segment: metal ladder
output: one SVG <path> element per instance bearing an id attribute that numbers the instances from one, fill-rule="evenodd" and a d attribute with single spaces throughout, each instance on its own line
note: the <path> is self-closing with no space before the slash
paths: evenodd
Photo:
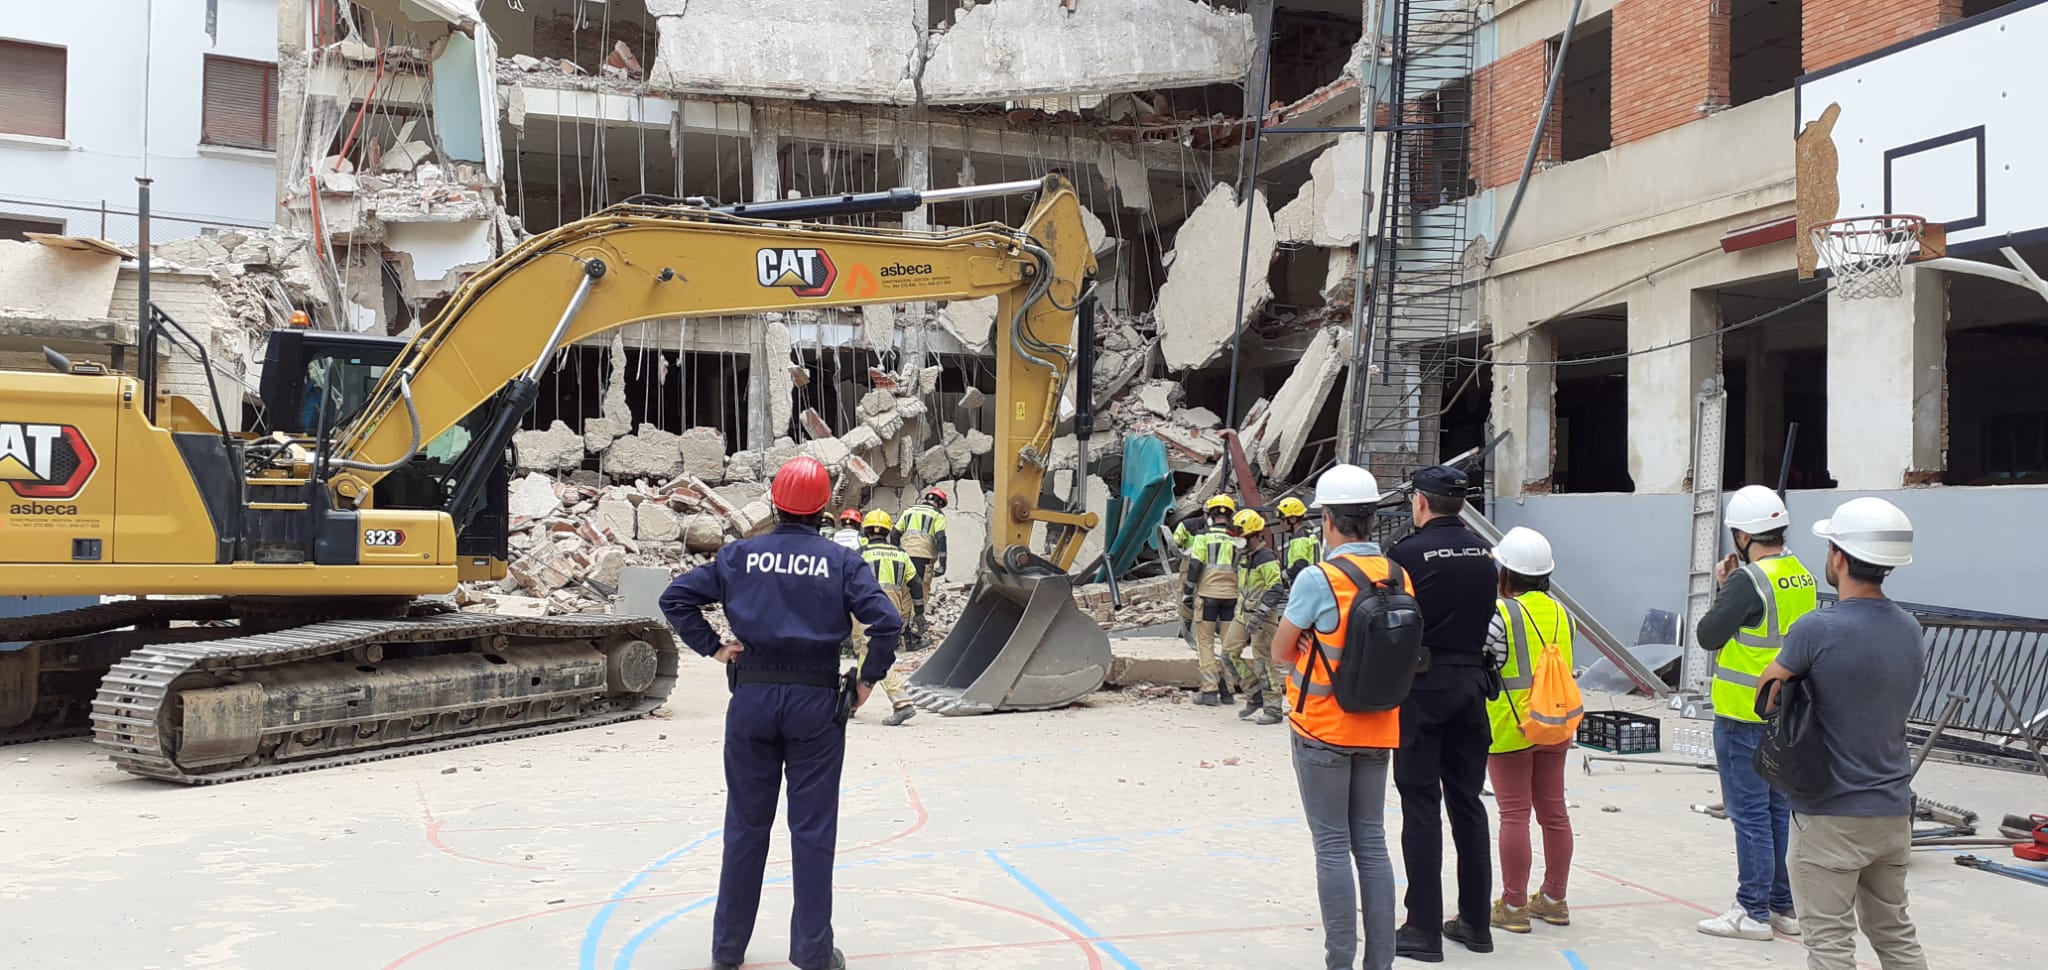
<path id="1" fill-rule="evenodd" d="M 1714 572 L 1720 557 L 1726 390 L 1719 375 L 1703 381 L 1695 400 L 1695 421 L 1692 455 L 1692 544 L 1685 628 L 1680 634 L 1685 647 L 1682 658 L 1680 688 L 1671 703 L 1688 718 L 1711 718 L 1710 687 L 1715 658 L 1697 640 L 1697 625 L 1710 608 L 1718 590 Z"/>

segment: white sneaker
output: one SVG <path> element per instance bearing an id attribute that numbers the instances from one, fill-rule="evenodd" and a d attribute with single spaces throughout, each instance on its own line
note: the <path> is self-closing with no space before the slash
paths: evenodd
<path id="1" fill-rule="evenodd" d="M 1770 920 L 1771 929 L 1777 933 L 1785 936 L 1797 938 L 1801 936 L 1801 929 L 1797 915 L 1786 913 L 1773 913 Z"/>
<path id="2" fill-rule="evenodd" d="M 1770 941 L 1775 938 L 1770 925 L 1750 917 L 1745 910 L 1738 906 L 1719 916 L 1697 922 L 1697 929 L 1700 933 L 1712 936 L 1735 939 Z"/>

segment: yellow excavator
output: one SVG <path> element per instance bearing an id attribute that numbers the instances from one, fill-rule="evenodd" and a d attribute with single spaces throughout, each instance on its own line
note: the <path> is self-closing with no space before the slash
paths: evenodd
<path id="1" fill-rule="evenodd" d="M 1 624 L 0 743 L 90 732 L 125 771 L 187 784 L 218 783 L 596 725 L 642 716 L 667 698 L 678 671 L 679 648 L 663 621 L 623 616 L 514 617 L 456 611 L 423 597 L 506 574 L 508 446 L 563 347 L 641 321 L 899 302 L 999 298 L 994 513 L 972 606 L 915 680 L 922 704 L 949 714 L 1061 706 L 1101 686 L 1109 661 L 1107 636 L 1074 605 L 1067 572 L 1094 517 L 1041 506 L 1039 498 L 1065 386 L 1077 367 L 1072 334 L 1094 265 L 1073 187 L 1057 178 L 931 191 L 904 190 L 726 206 L 643 195 L 530 239 L 475 273 L 411 341 L 306 330 L 278 330 L 267 345 L 261 428 L 229 434 L 186 399 L 158 392 L 156 341 L 178 342 L 178 325 L 152 307 L 133 376 L 45 351 L 54 373 L 0 371 L 0 554 L 0 594 L 135 597 Z M 804 222 L 965 199 L 1037 194 L 1025 224 L 924 232 Z M 1034 521 L 1062 536 L 1049 558 L 1028 549 Z"/>

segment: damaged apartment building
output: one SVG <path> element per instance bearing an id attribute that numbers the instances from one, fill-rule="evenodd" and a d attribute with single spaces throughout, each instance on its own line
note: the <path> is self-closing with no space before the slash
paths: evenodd
<path id="1" fill-rule="evenodd" d="M 315 307 L 320 326 L 401 335 L 436 313 L 468 273 L 521 240 L 643 193 L 731 202 L 1064 176 L 1076 184 L 1100 268 L 1095 387 L 1099 428 L 1084 462 L 1072 435 L 1055 445 L 1053 481 L 1063 500 L 1081 484 L 1097 512 L 1115 486 L 1123 433 L 1151 434 L 1165 443 L 1184 504 L 1222 487 L 1230 464 L 1222 429 L 1234 426 L 1257 475 L 1288 485 L 1337 457 L 1362 239 L 1378 231 L 1365 203 L 1370 140 L 1359 130 L 1365 66 L 1361 2 L 864 0 L 829 6 L 767 0 L 334 0 L 279 5 L 277 159 L 281 238 L 307 242 L 259 271 L 291 277 L 290 302 Z M 548 374 L 517 450 L 521 474 L 544 476 L 572 506 L 574 488 L 716 489 L 727 534 L 744 534 L 766 478 L 786 456 L 809 452 L 841 472 L 843 502 L 899 508 L 940 482 L 970 493 L 991 473 L 995 308 L 993 300 L 642 322 L 568 351 Z M 901 215 L 862 216 L 863 224 L 927 229 L 1022 220 L 1028 199 L 948 203 Z M 632 527 L 640 538 L 666 543 L 688 538 L 693 508 Z M 238 265 L 243 257 L 200 238 L 178 255 Z M 972 530 L 972 497 L 955 503 Z M 710 545 L 708 519 L 690 548 Z"/>

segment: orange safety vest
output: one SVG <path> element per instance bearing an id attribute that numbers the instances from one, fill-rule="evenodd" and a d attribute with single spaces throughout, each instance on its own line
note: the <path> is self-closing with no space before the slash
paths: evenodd
<path id="1" fill-rule="evenodd" d="M 1326 744 L 1343 747 L 1398 749 L 1400 743 L 1399 710 L 1360 714 L 1345 711 L 1333 695 L 1327 671 L 1342 663 L 1351 606 L 1359 591 L 1342 572 L 1327 562 L 1317 564 L 1334 591 L 1338 616 L 1338 628 L 1327 634 L 1310 630 L 1320 644 L 1330 668 L 1314 661 L 1312 649 L 1302 649 L 1295 661 L 1295 669 L 1287 686 L 1289 721 L 1296 733 Z M 1346 553 L 1342 558 L 1348 559 L 1372 580 L 1385 580 L 1390 574 L 1387 558 Z M 1412 575 L 1403 570 L 1404 586 L 1413 594 Z"/>

